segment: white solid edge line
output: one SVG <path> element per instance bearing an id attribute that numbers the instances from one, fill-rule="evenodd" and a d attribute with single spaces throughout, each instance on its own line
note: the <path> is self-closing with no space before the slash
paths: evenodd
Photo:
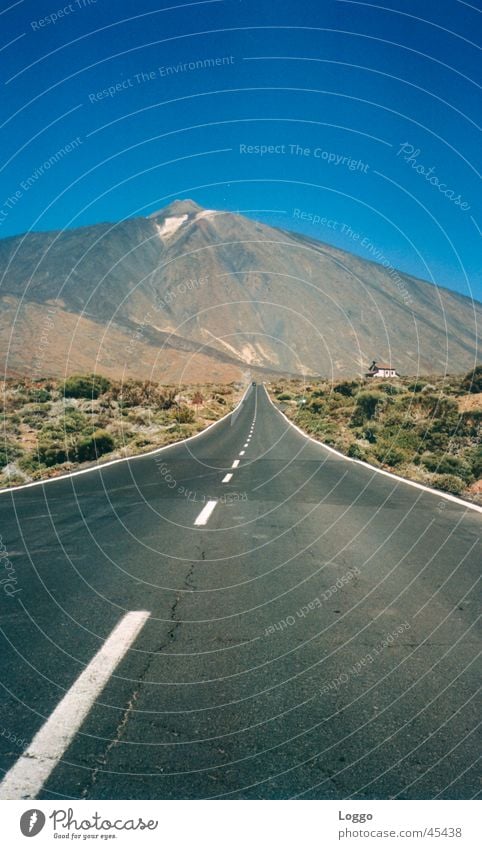
<path id="1" fill-rule="evenodd" d="M 62 699 L 50 716 L 34 737 L 27 749 L 6 774 L 0 785 L 0 799 L 9 799 L 36 798 L 74 737 L 109 678 L 137 636 L 150 615 L 149 611 L 131 611 L 126 614 L 115 627 L 103 645 Z"/>
<path id="2" fill-rule="evenodd" d="M 225 475 L 226 476 L 222 479 L 222 483 L 227 483 L 232 479 L 233 475 L 232 473 L 229 473 Z"/>
<path id="3" fill-rule="evenodd" d="M 308 440 L 318 445 L 327 451 L 336 455 L 348 462 L 360 465 L 371 470 L 371 471 L 398 481 L 407 485 L 421 490 L 433 495 L 458 504 L 474 511 L 482 513 L 482 507 L 470 503 L 458 497 L 431 487 L 426 486 L 420 483 L 404 478 L 393 473 L 376 467 L 364 461 L 346 456 L 341 452 L 312 437 L 307 434 L 290 420 L 282 411 L 277 408 L 263 384 L 269 402 L 280 415 L 299 433 Z"/>
<path id="4" fill-rule="evenodd" d="M 236 468 L 238 467 L 240 462 L 239 460 L 235 460 L 233 463 L 231 468 Z"/>
<path id="5" fill-rule="evenodd" d="M 6 494 L 24 489 L 48 484 L 78 476 L 98 471 L 113 465 L 126 462 L 131 462 L 160 453 L 183 443 L 186 443 L 201 437 L 209 431 L 234 414 L 244 401 L 250 387 L 248 387 L 240 400 L 234 409 L 196 434 L 161 447 L 141 454 L 120 458 L 102 463 L 90 468 L 74 471 L 70 473 L 11 487 L 0 489 L 0 496 Z"/>
<path id="6" fill-rule="evenodd" d="M 206 525 L 207 522 L 215 507 L 216 507 L 217 501 L 215 500 L 209 500 L 199 514 L 195 520 L 194 525 L 197 526 L 201 526 Z"/>

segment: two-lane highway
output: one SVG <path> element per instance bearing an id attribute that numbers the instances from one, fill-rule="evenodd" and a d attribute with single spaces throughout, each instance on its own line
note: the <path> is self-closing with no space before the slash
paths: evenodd
<path id="1" fill-rule="evenodd" d="M 297 432 L 271 404 L 263 387 L 251 387 L 239 409 L 197 438 L 145 457 L 99 468 L 85 474 L 0 495 L 0 533 L 3 542 L 1 610 L 2 669 L 0 764 L 5 774 L 0 791 L 2 798 L 391 798 L 471 798 L 479 792 L 477 698 L 480 643 L 477 584 L 479 577 L 481 516 L 477 511 L 345 460 Z"/>

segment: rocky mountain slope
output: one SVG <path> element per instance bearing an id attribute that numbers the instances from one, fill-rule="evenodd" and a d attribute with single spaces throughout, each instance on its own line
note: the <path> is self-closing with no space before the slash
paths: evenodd
<path id="1" fill-rule="evenodd" d="M 152 216 L 58 232 L 36 233 L 0 240 L 2 367 L 8 375 L 56 376 L 94 370 L 115 378 L 130 376 L 171 382 L 230 381 L 242 375 L 261 376 L 280 373 L 296 375 L 350 376 L 362 373 L 373 358 L 390 363 L 402 373 L 464 371 L 474 365 L 477 340 L 476 323 L 482 321 L 482 305 L 459 295 L 295 233 L 273 228 L 235 214 L 203 209 L 191 201 L 177 201 Z"/>

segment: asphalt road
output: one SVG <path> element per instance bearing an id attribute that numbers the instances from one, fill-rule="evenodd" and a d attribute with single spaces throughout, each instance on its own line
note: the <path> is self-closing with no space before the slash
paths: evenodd
<path id="1" fill-rule="evenodd" d="M 196 439 L 157 454 L 0 497 L 0 532 L 8 557 L 11 596 L 1 591 L 1 654 L 0 767 L 9 771 L 128 611 L 148 611 L 150 615 L 108 680 L 37 796 L 44 799 L 80 798 L 377 799 L 468 799 L 478 794 L 478 657 L 479 653 L 478 598 L 481 514 L 344 460 L 298 434 L 269 402 L 263 387 L 252 388 L 238 411 Z"/>

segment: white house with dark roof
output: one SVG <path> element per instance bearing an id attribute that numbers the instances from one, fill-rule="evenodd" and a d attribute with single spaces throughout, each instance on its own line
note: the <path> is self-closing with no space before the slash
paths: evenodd
<path id="1" fill-rule="evenodd" d="M 364 376 L 368 378 L 379 377 L 383 378 L 396 377 L 400 377 L 396 370 L 390 366 L 386 365 L 379 365 L 374 361 L 373 361 L 368 371 Z"/>

